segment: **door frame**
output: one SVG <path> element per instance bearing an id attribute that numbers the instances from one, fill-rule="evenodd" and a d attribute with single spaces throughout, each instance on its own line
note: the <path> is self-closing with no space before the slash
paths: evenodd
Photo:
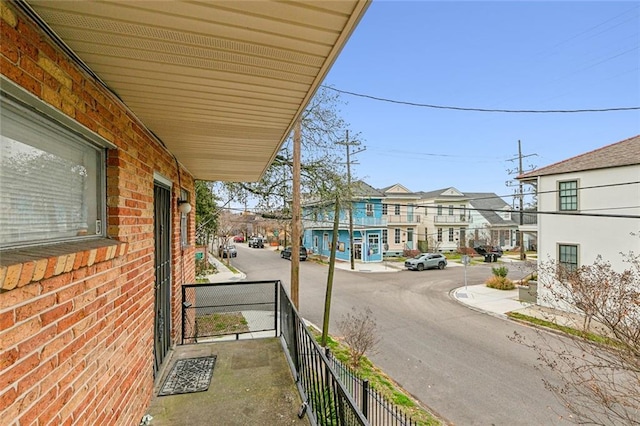
<path id="1" fill-rule="evenodd" d="M 154 334 L 153 338 L 154 368 L 154 376 L 155 378 L 164 361 L 171 345 L 171 301 L 172 297 L 171 290 L 172 277 L 171 262 L 172 258 L 171 245 L 172 236 L 171 219 L 172 194 L 169 186 L 161 180 L 154 180 L 154 269 L 155 273 L 154 286 Z"/>

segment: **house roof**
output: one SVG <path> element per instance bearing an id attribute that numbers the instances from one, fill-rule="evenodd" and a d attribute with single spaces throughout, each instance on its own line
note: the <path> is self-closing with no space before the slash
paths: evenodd
<path id="1" fill-rule="evenodd" d="M 73 57 L 90 73 L 120 98 L 132 112 L 168 148 L 196 179 L 216 181 L 257 181 L 262 176 L 300 115 L 316 91 L 369 5 L 370 0 L 260 2 L 256 1 L 201 1 L 197 2 L 116 0 L 111 2 L 52 0 L 27 0 L 17 4 L 58 40 L 59 46 Z"/>
<path id="2" fill-rule="evenodd" d="M 519 175 L 516 179 L 526 179 L 534 177 L 575 172 L 640 164 L 640 135 L 627 139 L 571 158 Z"/>
<path id="3" fill-rule="evenodd" d="M 352 193 L 354 197 L 365 198 L 383 198 L 385 195 L 365 182 L 360 180 L 352 182 Z"/>
<path id="4" fill-rule="evenodd" d="M 427 192 L 420 191 L 416 193 L 422 199 L 452 199 L 454 198 L 458 200 L 466 199 L 468 197 L 453 187 L 449 187 L 447 188 L 440 189 Z"/>
<path id="5" fill-rule="evenodd" d="M 475 209 L 492 225 L 516 225 L 516 222 L 512 220 L 505 220 L 496 212 L 509 207 L 509 204 L 507 203 L 495 193 L 465 193 L 469 198 L 469 204 Z"/>

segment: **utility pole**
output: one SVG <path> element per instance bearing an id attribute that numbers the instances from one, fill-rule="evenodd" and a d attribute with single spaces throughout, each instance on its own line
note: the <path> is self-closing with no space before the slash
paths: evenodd
<path id="1" fill-rule="evenodd" d="M 521 180 L 518 184 L 518 189 L 517 196 L 519 200 L 519 227 L 518 231 L 520 252 L 520 260 L 525 260 L 526 258 L 524 243 L 524 235 L 522 229 L 524 222 L 524 186 Z M 522 141 L 518 140 L 518 157 L 507 160 L 509 161 L 518 160 L 518 167 L 517 172 L 518 176 L 524 172 L 522 159 L 528 157 L 533 156 L 537 156 L 537 154 L 522 155 L 521 142 Z M 507 186 L 509 186 L 509 182 L 507 182 Z"/>
<path id="2" fill-rule="evenodd" d="M 299 118 L 294 125 L 293 150 L 293 166 L 292 189 L 292 228 L 291 237 L 292 241 L 291 248 L 291 296 L 292 302 L 296 309 L 299 309 L 299 280 L 300 258 L 301 220 L 301 196 L 300 192 L 301 168 L 301 124 Z"/>
<path id="3" fill-rule="evenodd" d="M 524 214 L 523 210 L 524 206 L 524 199 L 523 184 L 521 180 L 519 182 L 519 221 L 520 233 L 519 231 L 520 239 L 520 260 L 525 260 L 526 256 L 525 253 L 524 240 L 524 236 L 522 230 Z M 522 141 L 518 140 L 518 148 L 519 168 L 518 175 L 523 174 L 522 157 L 521 142 Z"/>
<path id="4" fill-rule="evenodd" d="M 350 146 L 359 146 L 360 142 L 355 141 L 353 142 L 349 142 L 349 131 L 346 129 L 346 135 L 345 142 L 338 142 L 338 144 L 345 145 L 346 147 L 347 182 L 348 205 L 349 233 L 349 242 L 350 264 L 351 271 L 355 269 L 355 263 L 353 245 L 353 209 L 351 181 L 351 171 L 350 167 L 352 163 L 350 159 L 351 154 L 356 154 L 364 151 L 367 149 L 364 147 L 352 153 L 350 151 Z M 336 240 L 338 236 L 334 236 L 334 240 Z"/>

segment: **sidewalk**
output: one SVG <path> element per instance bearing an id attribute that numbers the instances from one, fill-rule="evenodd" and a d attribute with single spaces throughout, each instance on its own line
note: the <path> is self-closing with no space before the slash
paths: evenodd
<path id="1" fill-rule="evenodd" d="M 506 314 L 510 312 L 514 312 L 531 317 L 536 318 L 577 329 L 582 329 L 585 318 L 581 315 L 558 310 L 526 302 L 522 302 L 518 300 L 518 289 L 510 290 L 498 290 L 487 287 L 483 284 L 456 288 L 449 294 L 460 303 L 479 311 L 502 318 L 508 318 Z M 595 326 L 594 322 L 591 326 Z"/>
<path id="2" fill-rule="evenodd" d="M 216 267 L 217 273 L 206 276 L 210 283 L 230 282 L 242 280 L 246 278 L 245 274 L 241 272 L 234 272 L 231 270 L 223 263 L 217 258 L 210 253 L 208 253 L 209 262 Z"/>

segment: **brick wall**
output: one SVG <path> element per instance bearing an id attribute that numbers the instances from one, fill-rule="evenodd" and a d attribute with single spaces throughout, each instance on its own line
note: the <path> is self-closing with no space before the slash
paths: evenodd
<path id="1" fill-rule="evenodd" d="M 87 75 L 68 58 L 10 3 L 1 0 L 1 73 L 38 98 L 63 112 L 118 147 L 109 151 L 107 158 L 107 232 L 110 239 L 0 252 L 0 424 L 108 424 L 137 425 L 147 409 L 153 387 L 154 255 L 153 219 L 153 173 L 158 172 L 173 181 L 173 228 L 172 243 L 173 287 L 172 314 L 174 343 L 180 338 L 179 288 L 183 282 L 193 282 L 195 278 L 194 248 L 180 246 L 180 217 L 177 211 L 178 180 L 194 201 L 193 178 L 183 169 L 179 171 L 177 162 L 123 106 L 118 99 Z M 194 242 L 194 215 L 190 213 L 189 242 Z"/>

